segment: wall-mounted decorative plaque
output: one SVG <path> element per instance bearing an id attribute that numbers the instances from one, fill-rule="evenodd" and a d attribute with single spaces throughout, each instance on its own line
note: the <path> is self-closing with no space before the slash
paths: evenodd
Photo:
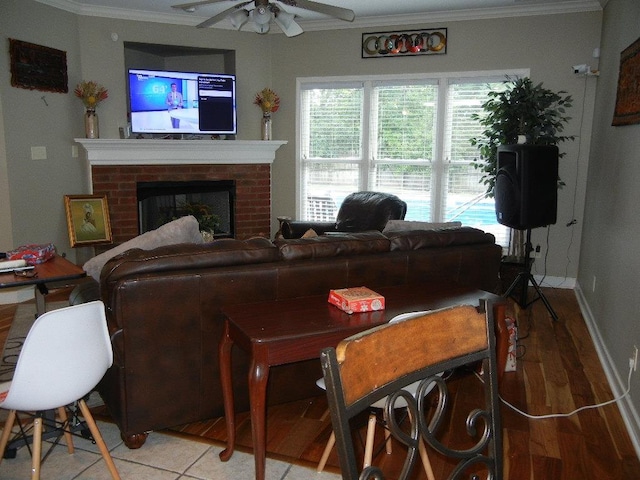
<path id="1" fill-rule="evenodd" d="M 411 55 L 439 55 L 446 54 L 447 46 L 447 28 L 436 28 L 434 29 L 416 30 L 400 32 L 386 32 L 366 33 L 362 34 L 362 58 L 397 57 Z"/>
<path id="2" fill-rule="evenodd" d="M 59 50 L 13 39 L 9 39 L 10 45 L 11 85 L 15 87 L 44 91 L 68 93 L 68 86 L 66 52 Z"/>
<path id="3" fill-rule="evenodd" d="M 621 52 L 616 103 L 612 125 L 615 126 L 636 124 L 640 123 L 640 37 L 634 43 Z"/>

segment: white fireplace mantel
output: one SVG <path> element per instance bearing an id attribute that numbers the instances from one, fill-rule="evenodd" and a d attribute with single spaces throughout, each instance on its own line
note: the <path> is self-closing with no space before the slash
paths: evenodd
<path id="1" fill-rule="evenodd" d="M 87 153 L 87 158 L 90 165 L 160 165 L 193 164 L 271 164 L 275 159 L 275 152 L 288 141 L 255 141 L 233 140 L 167 140 L 145 139 L 96 139 L 76 138 L 75 141 L 83 146 Z"/>

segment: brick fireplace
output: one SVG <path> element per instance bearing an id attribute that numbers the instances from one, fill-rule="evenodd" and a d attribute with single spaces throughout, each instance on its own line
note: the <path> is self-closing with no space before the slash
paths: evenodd
<path id="1" fill-rule="evenodd" d="M 138 182 L 218 180 L 235 180 L 235 237 L 239 239 L 261 236 L 270 237 L 271 219 L 271 164 L 275 157 L 275 152 L 284 142 L 167 140 L 154 140 L 76 139 L 86 150 L 90 168 L 90 182 L 93 194 L 107 195 L 114 244 L 121 243 L 138 235 L 138 218 L 136 190 Z"/>

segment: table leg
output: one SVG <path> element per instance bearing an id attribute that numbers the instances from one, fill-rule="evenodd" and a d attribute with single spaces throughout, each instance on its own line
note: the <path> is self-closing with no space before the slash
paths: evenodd
<path id="1" fill-rule="evenodd" d="M 236 431 L 235 426 L 235 417 L 233 391 L 231 367 L 231 353 L 233 344 L 233 340 L 230 338 L 228 321 L 225 321 L 224 332 L 219 347 L 219 361 L 225 416 L 227 435 L 227 446 L 219 455 L 220 459 L 225 462 L 228 461 L 234 452 Z"/>
<path id="2" fill-rule="evenodd" d="M 251 368 L 249 372 L 249 390 L 253 448 L 254 452 L 255 470 L 255 476 L 256 480 L 265 480 L 266 456 L 266 395 L 269 372 L 269 365 L 267 361 L 262 359 L 260 353 L 254 350 L 252 357 Z"/>
<path id="3" fill-rule="evenodd" d="M 36 309 L 36 316 L 38 317 L 46 312 L 46 300 L 45 296 L 49 293 L 47 287 L 44 283 L 40 283 L 36 285 L 35 291 Z"/>

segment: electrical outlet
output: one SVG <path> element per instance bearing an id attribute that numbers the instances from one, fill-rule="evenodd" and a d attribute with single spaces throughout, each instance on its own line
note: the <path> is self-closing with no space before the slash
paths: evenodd
<path id="1" fill-rule="evenodd" d="M 530 258 L 537 258 L 535 259 L 541 258 L 541 249 L 540 245 L 537 245 L 534 250 L 533 249 L 530 253 Z"/>

